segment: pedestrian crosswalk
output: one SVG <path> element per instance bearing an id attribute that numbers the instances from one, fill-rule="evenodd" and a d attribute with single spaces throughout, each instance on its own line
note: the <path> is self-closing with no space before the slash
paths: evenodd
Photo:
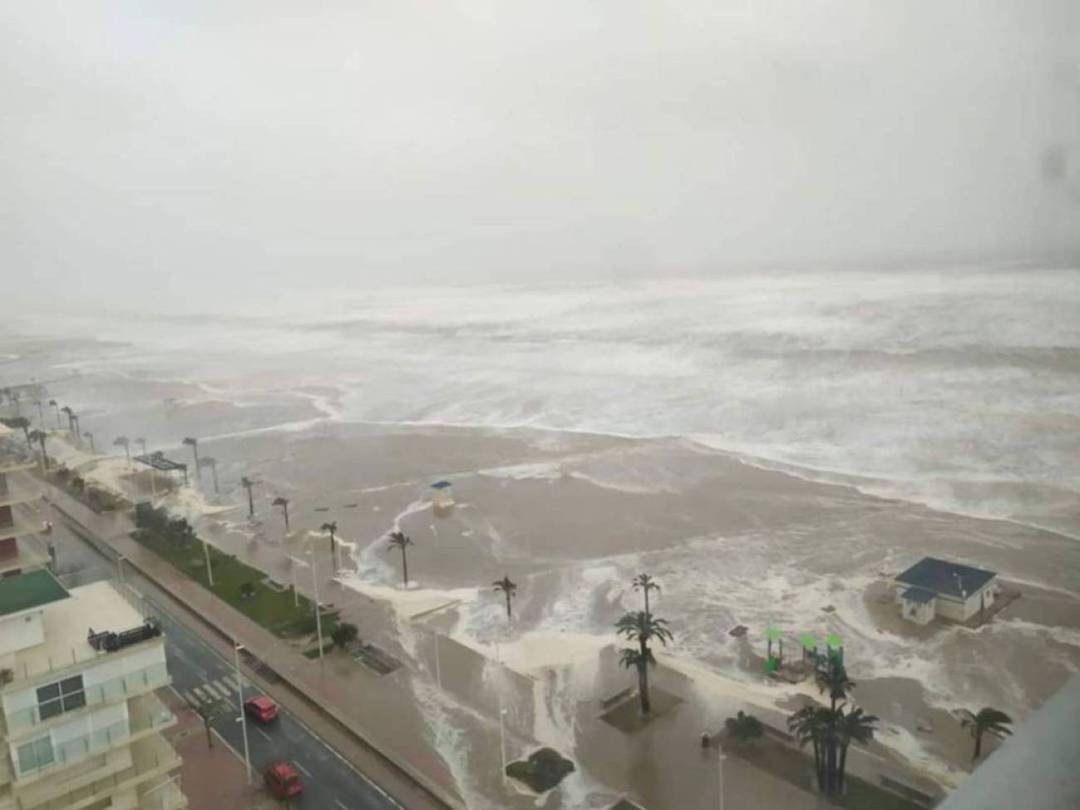
<path id="1" fill-rule="evenodd" d="M 191 689 L 181 691 L 181 695 L 190 705 L 195 706 L 213 703 L 225 703 L 235 708 L 237 704 L 238 691 L 236 678 L 232 675 L 226 675 L 215 680 L 196 686 Z"/>

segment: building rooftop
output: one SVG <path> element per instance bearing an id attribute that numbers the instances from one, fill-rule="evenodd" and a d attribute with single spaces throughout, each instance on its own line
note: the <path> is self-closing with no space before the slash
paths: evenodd
<path id="1" fill-rule="evenodd" d="M 104 655 L 93 648 L 88 641 L 88 631 L 122 631 L 142 625 L 145 618 L 108 581 L 101 581 L 69 590 L 71 598 L 58 602 L 44 611 L 44 628 L 45 642 L 16 653 L 13 669 L 16 678 L 33 677 L 44 672 L 82 662 Z"/>
<path id="2" fill-rule="evenodd" d="M 902 598 L 908 601 L 919 603 L 927 603 L 935 599 L 937 594 L 932 591 L 917 587 L 909 587 L 902 593 Z"/>
<path id="3" fill-rule="evenodd" d="M 976 568 L 931 557 L 926 557 L 896 577 L 896 581 L 930 591 L 937 595 L 945 595 L 962 599 L 962 592 L 968 595 L 976 592 L 996 576 L 996 572 Z"/>
<path id="4" fill-rule="evenodd" d="M 67 598 L 70 594 L 48 569 L 42 568 L 34 571 L 13 576 L 0 578 L 0 617 L 43 606 Z"/>

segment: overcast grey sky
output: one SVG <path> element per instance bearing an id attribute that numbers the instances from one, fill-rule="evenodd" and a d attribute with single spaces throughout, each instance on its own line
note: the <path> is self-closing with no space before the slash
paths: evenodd
<path id="1" fill-rule="evenodd" d="M 406 0 L 335 2 L 34 2 L 7 3 L 0 13 L 0 255 L 4 277 L 26 296 L 47 289 L 129 296 L 188 295 L 214 288 L 360 285 L 390 279 L 522 279 L 638 273 L 705 272 L 756 261 L 815 262 L 953 252 L 1019 256 L 1080 249 L 1080 4 L 1073 0 L 883 0 L 526 2 Z"/>

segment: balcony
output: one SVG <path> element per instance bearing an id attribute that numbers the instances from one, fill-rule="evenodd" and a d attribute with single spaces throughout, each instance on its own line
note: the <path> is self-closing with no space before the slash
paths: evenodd
<path id="1" fill-rule="evenodd" d="M 151 692 L 134 699 L 129 703 L 129 716 L 103 728 L 97 729 L 53 747 L 52 761 L 42 766 L 15 774 L 15 785 L 19 789 L 38 780 L 63 771 L 92 757 L 155 735 L 176 724 L 178 718 Z"/>
<path id="2" fill-rule="evenodd" d="M 10 810 L 82 810 L 119 793 L 134 790 L 139 798 L 137 807 L 155 810 L 181 810 L 187 806 L 187 801 L 180 790 L 177 779 L 170 778 L 169 774 L 181 767 L 181 759 L 169 743 L 159 736 L 153 736 L 132 744 L 128 764 L 112 773 L 104 775 L 96 771 L 82 785 L 67 784 L 55 786 L 41 785 L 27 791 L 20 791 L 13 799 Z M 0 810 L 7 810 L 1 803 Z"/>
<path id="3" fill-rule="evenodd" d="M 125 701 L 166 686 L 170 683 L 166 662 L 162 661 L 151 666 L 85 688 L 85 708 Z M 11 737 L 21 736 L 29 730 L 35 730 L 43 722 L 40 716 L 40 707 L 35 705 L 24 709 L 12 712 L 6 716 L 6 736 Z M 45 722 L 53 721 L 66 722 L 76 716 L 72 711 L 51 718 L 47 718 Z"/>

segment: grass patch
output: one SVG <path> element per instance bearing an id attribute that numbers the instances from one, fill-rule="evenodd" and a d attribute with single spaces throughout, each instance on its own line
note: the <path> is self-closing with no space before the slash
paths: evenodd
<path id="1" fill-rule="evenodd" d="M 203 545 L 186 520 L 170 518 L 166 511 L 141 503 L 136 509 L 136 531 L 132 534 L 135 540 L 157 554 L 187 576 L 257 623 L 282 638 L 299 638 L 315 632 L 316 625 L 312 601 L 301 595 L 295 600 L 290 590 L 275 590 L 266 585 L 263 572 L 212 546 L 208 548 L 214 583 L 211 588 L 208 579 Z M 337 612 L 325 612 L 321 618 L 324 637 L 332 634 L 337 624 Z"/>

